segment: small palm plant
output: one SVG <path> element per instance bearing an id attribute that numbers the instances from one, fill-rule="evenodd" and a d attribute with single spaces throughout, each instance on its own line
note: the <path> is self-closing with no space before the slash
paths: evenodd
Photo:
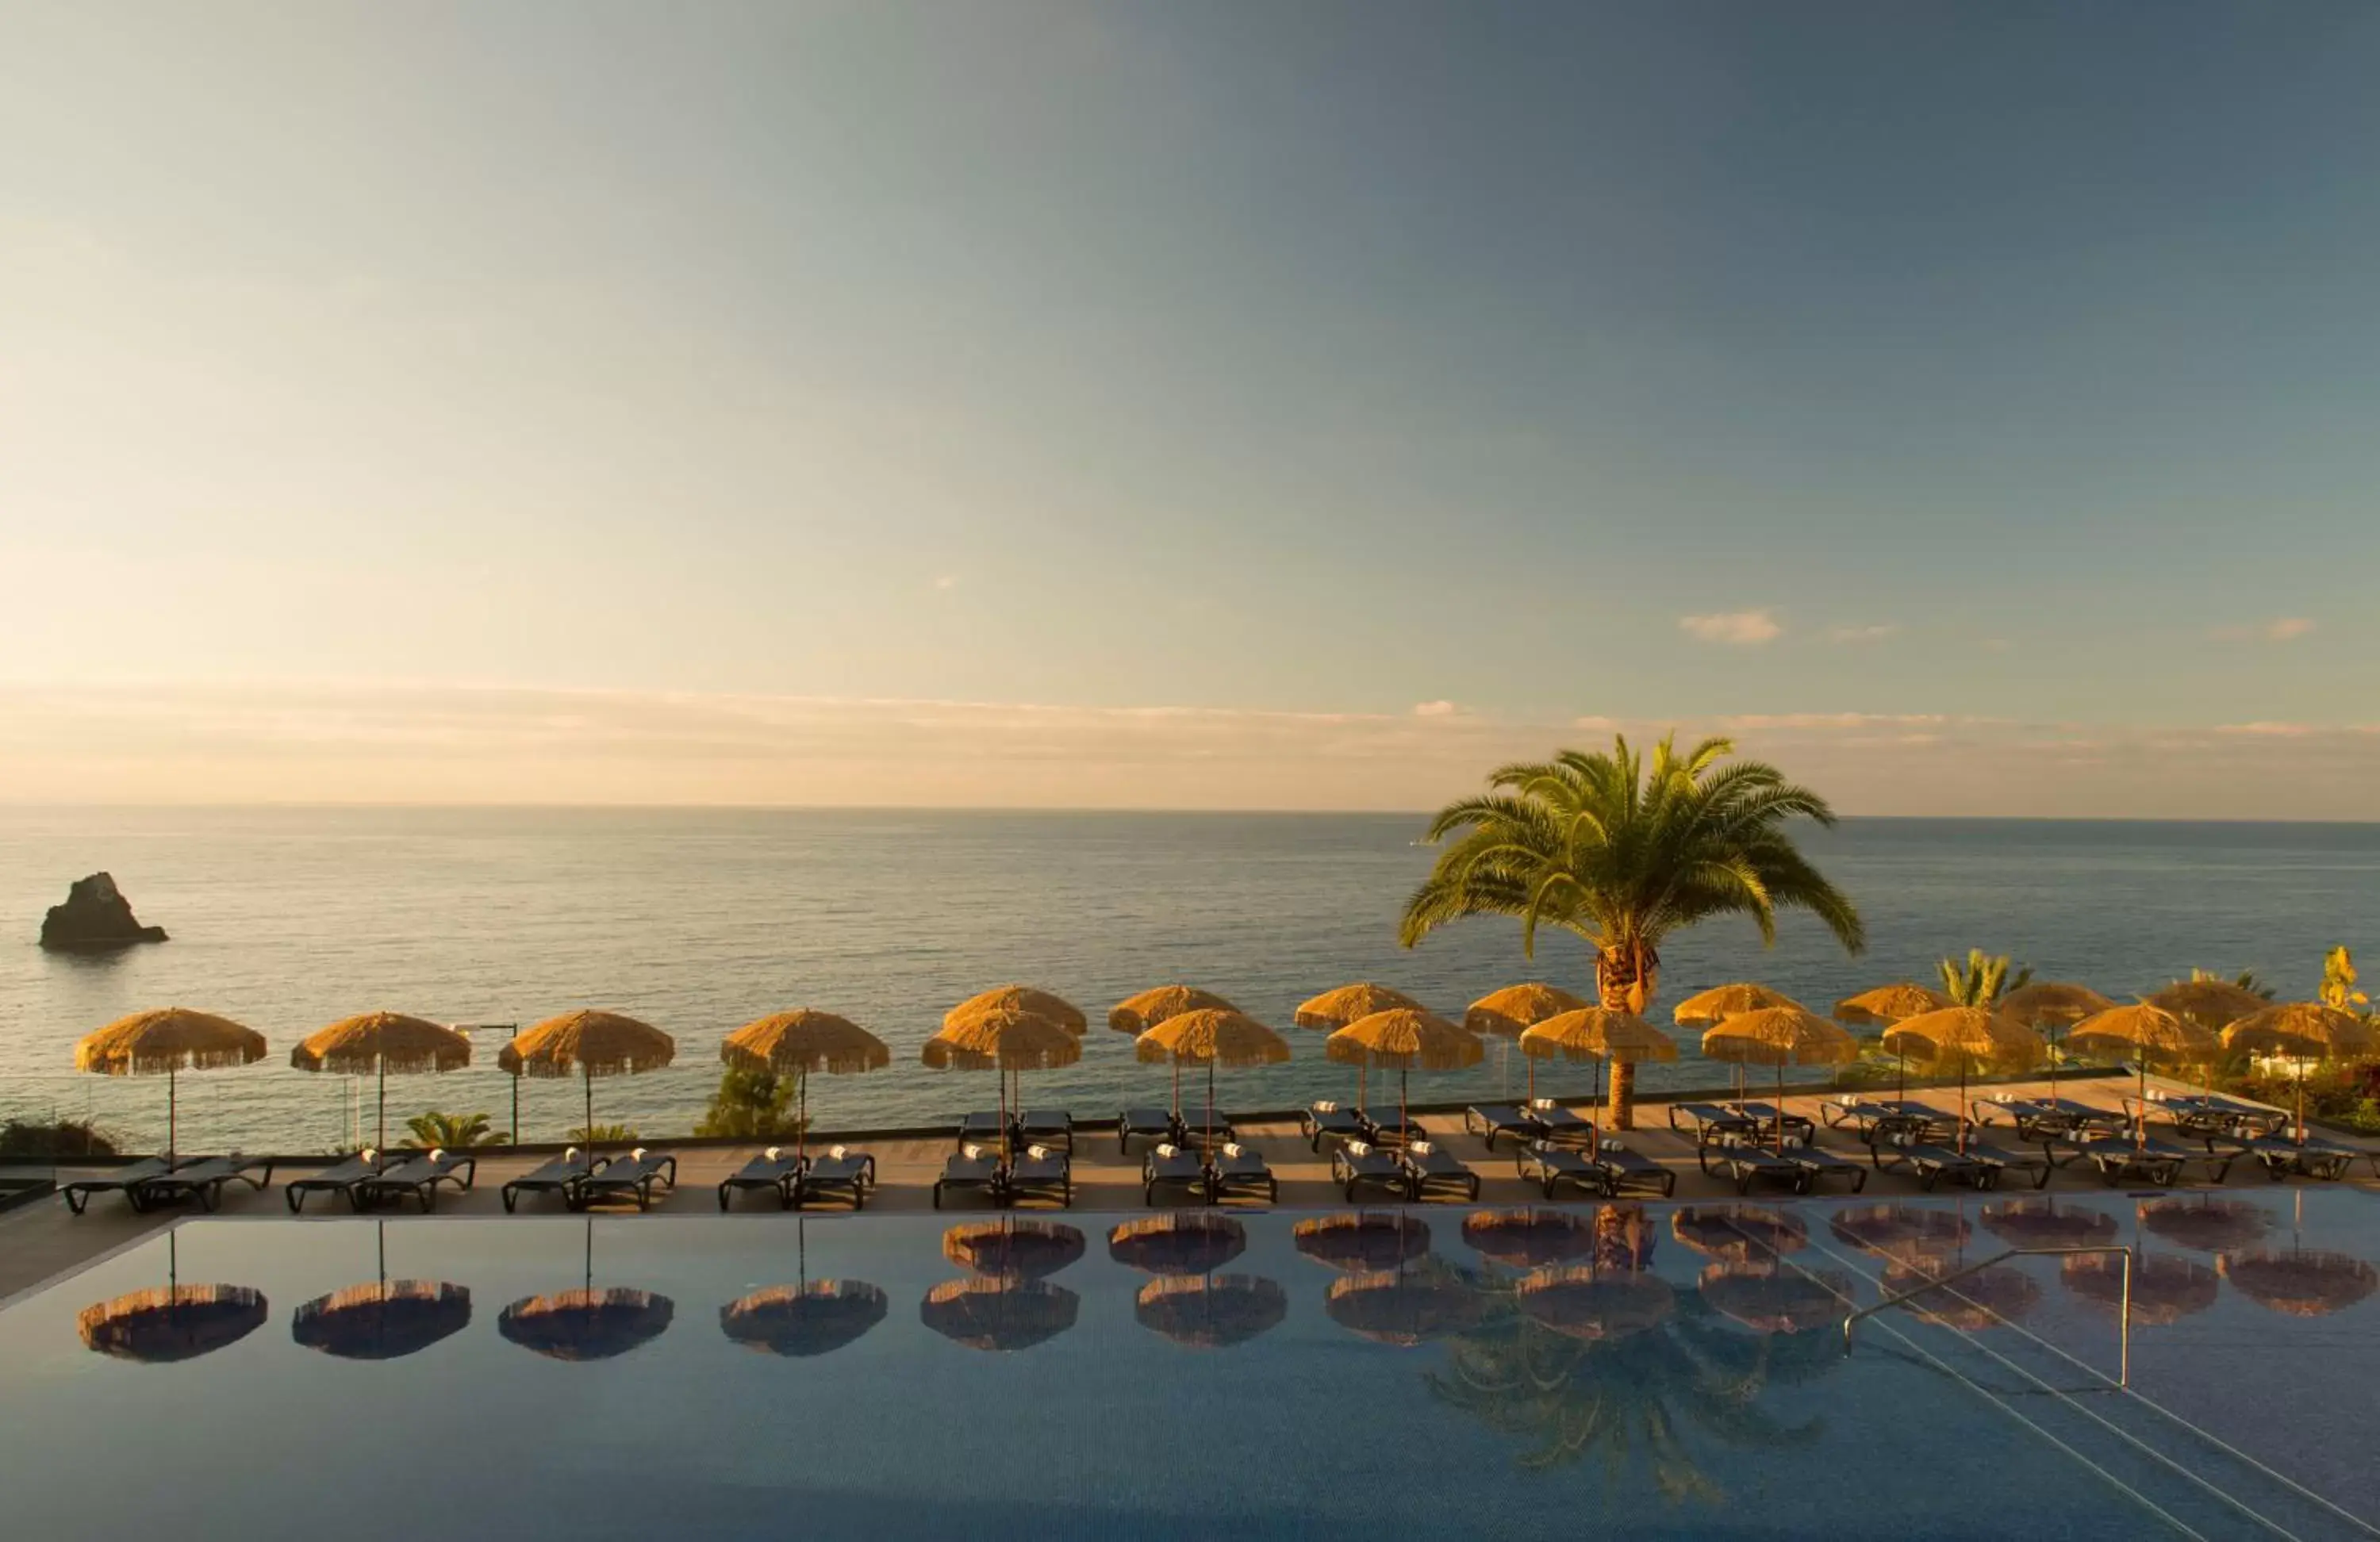
<path id="1" fill-rule="evenodd" d="M 2030 983 L 2034 971 L 2029 965 L 2012 969 L 2009 955 L 1988 955 L 1979 949 L 1971 949 L 1963 961 L 1948 957 L 1939 961 L 1938 969 L 1944 993 L 1957 1005 L 1990 1009 L 2006 994 Z"/>
<path id="2" fill-rule="evenodd" d="M 2357 987 L 2359 977 L 2347 945 L 2338 945 L 2325 955 L 2323 981 L 2320 990 L 2320 999 L 2324 1004 L 2338 1010 L 2353 1012 L 2369 1004 L 2370 997 Z"/>
<path id="3" fill-rule="evenodd" d="M 491 1129 L 491 1115 L 485 1111 L 459 1114 L 431 1111 L 407 1120 L 409 1135 L 404 1144 L 414 1148 L 466 1149 L 476 1147 L 505 1144 L 510 1134 Z"/>
<path id="4" fill-rule="evenodd" d="M 2252 970 L 2244 970 L 2228 978 L 2214 971 L 2193 967 L 2192 977 L 2192 981 L 2222 980 L 2239 989 L 2267 1001 L 2273 1001 L 2277 995 L 2277 989 L 2267 985 Z"/>

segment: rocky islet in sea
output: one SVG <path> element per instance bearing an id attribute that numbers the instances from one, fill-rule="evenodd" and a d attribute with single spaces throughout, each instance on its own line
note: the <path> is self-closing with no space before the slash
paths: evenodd
<path id="1" fill-rule="evenodd" d="M 44 949 L 68 951 L 108 949 L 168 940 L 164 928 L 141 925 L 110 873 L 102 871 L 72 882 L 66 903 L 48 908 L 42 926 L 40 943 Z"/>

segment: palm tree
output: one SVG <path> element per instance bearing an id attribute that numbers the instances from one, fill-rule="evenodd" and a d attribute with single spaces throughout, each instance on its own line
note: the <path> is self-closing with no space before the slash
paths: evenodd
<path id="1" fill-rule="evenodd" d="M 434 1111 L 407 1120 L 407 1126 L 410 1134 L 406 1145 L 421 1148 L 466 1149 L 475 1147 L 502 1144 L 509 1139 L 508 1134 L 491 1130 L 491 1116 L 484 1111 L 455 1115 Z"/>
<path id="2" fill-rule="evenodd" d="M 2325 1004 L 2342 1011 L 2352 1011 L 2369 1004 L 2369 995 L 2357 989 L 2359 977 L 2347 945 L 2338 945 L 2325 954 L 2323 981 L 2320 990 L 2320 1000 Z"/>
<path id="3" fill-rule="evenodd" d="M 2034 971 L 2027 965 L 2011 972 L 2011 959 L 2007 955 L 1987 955 L 1980 949 L 1971 949 L 1964 962 L 1948 957 L 1939 961 L 1938 969 L 1944 993 L 1958 1006 L 1991 1008 L 2007 993 L 2022 988 L 2031 982 Z"/>
<path id="4" fill-rule="evenodd" d="M 1706 739 L 1681 758 L 1668 736 L 1643 760 L 1622 736 L 1609 754 L 1564 751 L 1549 762 L 1506 765 L 1491 774 L 1487 794 L 1451 804 L 1435 817 L 1425 837 L 1432 844 L 1451 841 L 1403 909 L 1399 940 L 1411 948 L 1436 928 L 1469 915 L 1503 915 L 1522 920 L 1524 953 L 1533 957 L 1537 929 L 1548 925 L 1575 932 L 1596 948 L 1597 993 L 1603 1006 L 1645 1014 L 1658 990 L 1660 943 L 1674 930 L 1719 915 L 1749 915 L 1772 945 L 1778 908 L 1800 907 L 1815 913 L 1849 952 L 1864 948 L 1864 928 L 1853 905 L 1803 856 L 1782 827 L 1799 816 L 1830 827 L 1835 819 L 1826 800 L 1758 760 L 1721 764 L 1734 750 L 1727 738 Z M 1617 1128 L 1633 1128 L 1634 1066 L 1622 1062 L 1612 1067 L 1611 1116 Z"/>
<path id="5" fill-rule="evenodd" d="M 2193 967 L 2192 977 L 2192 981 L 2222 980 L 2240 990 L 2267 1001 L 2275 1000 L 2277 989 L 2267 985 L 2252 970 L 2243 970 L 2228 978 L 2217 972 Z"/>

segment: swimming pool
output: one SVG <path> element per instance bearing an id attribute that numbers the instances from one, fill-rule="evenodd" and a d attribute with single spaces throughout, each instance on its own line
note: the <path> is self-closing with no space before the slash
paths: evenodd
<path id="1" fill-rule="evenodd" d="M 1501 1224 L 1464 1208 L 1215 1218 L 926 1216 L 189 1221 L 0 1309 L 0 1501 L 17 1536 L 114 1536 L 181 1529 L 238 1537 L 631 1536 L 1154 1537 L 1500 1534 L 1621 1525 L 1637 1536 L 2363 1536 L 2380 1489 L 2362 1457 L 2374 1352 L 2380 1204 L 2357 1192 L 2241 1191 L 2210 1200 L 2011 1196 L 1872 1204 L 1554 1206 Z M 1867 1318 L 1846 1354 L 1839 1301 L 2022 1245 L 2140 1243 L 2130 1396 L 2105 1390 L 2119 1350 L 2104 1266 L 2071 1257 L 2012 1259 L 1966 1288 L 2021 1324 L 1966 1331 L 1982 1315 L 1950 1300 Z"/>

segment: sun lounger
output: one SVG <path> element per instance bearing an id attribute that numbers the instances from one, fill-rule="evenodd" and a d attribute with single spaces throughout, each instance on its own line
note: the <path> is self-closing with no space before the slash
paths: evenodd
<path id="1" fill-rule="evenodd" d="M 1404 1172 L 1409 1193 L 1416 1202 L 1437 1196 L 1451 1196 L 1475 1203 L 1480 1193 L 1480 1176 L 1435 1142 L 1426 1140 L 1414 1143 L 1399 1154 L 1399 1161 Z"/>
<path id="2" fill-rule="evenodd" d="M 506 1213 L 514 1213 L 518 1198 L 525 1194 L 557 1193 L 568 1207 L 576 1208 L 577 1187 L 591 1172 L 597 1171 L 612 1159 L 589 1156 L 572 1151 L 552 1158 L 530 1172 L 504 1183 L 499 1193 Z"/>
<path id="3" fill-rule="evenodd" d="M 323 1192 L 345 1196 L 355 1208 L 356 1185 L 412 1154 L 406 1152 L 358 1152 L 316 1173 L 285 1180 L 285 1201 L 292 1214 L 301 1213 L 306 1196 Z"/>
<path id="4" fill-rule="evenodd" d="M 1161 1144 L 1146 1154 L 1142 1170 L 1145 1205 L 1155 1206 L 1160 1190 L 1201 1200 L 1208 1198 L 1210 1189 L 1208 1168 L 1201 1156 L 1168 1143 Z"/>
<path id="5" fill-rule="evenodd" d="M 1428 1135 L 1417 1119 L 1394 1114 L 1377 1120 L 1366 1111 L 1357 1111 L 1357 1118 L 1362 1122 L 1365 1140 L 1376 1147 L 1401 1147 L 1413 1142 L 1428 1140 Z"/>
<path id="6" fill-rule="evenodd" d="M 1849 1124 L 1860 1140 L 1872 1145 L 1907 1135 L 1921 1143 L 1937 1143 L 1944 1138 L 1956 1139 L 1960 1123 L 1958 1117 L 1921 1101 L 1845 1096 L 1828 1099 L 1820 1105 L 1822 1116 L 1830 1129 Z"/>
<path id="7" fill-rule="evenodd" d="M 137 1211 L 196 1198 L 203 1210 L 212 1212 L 219 1207 L 224 1184 L 233 1181 L 244 1182 L 260 1192 L 270 1184 L 274 1164 L 269 1159 L 245 1158 L 236 1153 L 226 1157 L 208 1157 L 179 1162 L 164 1172 L 144 1178 L 132 1186 L 128 1195 Z"/>
<path id="8" fill-rule="evenodd" d="M 1698 1163 L 1706 1174 L 1722 1173 L 1735 1184 L 1739 1194 L 1749 1194 L 1755 1184 L 1788 1189 L 1800 1194 L 1809 1191 L 1812 1172 L 1791 1157 L 1755 1143 L 1748 1135 L 1733 1134 L 1697 1146 Z"/>
<path id="9" fill-rule="evenodd" d="M 1002 1114 L 995 1111 L 976 1111 L 963 1116 L 956 1137 L 956 1144 L 961 1150 L 970 1145 L 998 1147 L 1014 1135 L 1014 1123 L 1003 1124 Z"/>
<path id="10" fill-rule="evenodd" d="M 134 1189 L 148 1180 L 171 1172 L 172 1164 L 163 1157 L 152 1157 L 134 1161 L 102 1174 L 76 1180 L 62 1185 L 60 1190 L 74 1215 L 82 1214 L 91 1197 L 103 1193 L 123 1192 L 130 1199 Z"/>
<path id="11" fill-rule="evenodd" d="M 1608 1193 L 1614 1196 L 1629 1194 L 1657 1194 L 1665 1197 L 1673 1196 L 1677 1179 L 1675 1171 L 1632 1149 L 1615 1138 L 1599 1141 L 1589 1155 L 1590 1161 L 1606 1174 Z"/>
<path id="12" fill-rule="evenodd" d="M 1757 1132 L 1774 1139 L 1781 1121 L 1783 1134 L 1789 1145 L 1796 1139 L 1815 1140 L 1816 1123 L 1805 1116 L 1783 1112 L 1774 1105 L 1764 1101 L 1733 1101 L 1725 1106 L 1742 1117 L 1751 1122 Z"/>
<path id="13" fill-rule="evenodd" d="M 1264 1156 L 1254 1148 L 1234 1142 L 1218 1147 L 1208 1166 L 1209 1193 L 1213 1202 L 1220 1203 L 1232 1198 L 1262 1198 L 1267 1204 L 1278 1203 L 1278 1182 Z"/>
<path id="14" fill-rule="evenodd" d="M 1174 1119 L 1171 1111 L 1162 1109 L 1126 1109 L 1120 1113 L 1118 1123 L 1120 1154 L 1128 1154 L 1131 1141 L 1138 1139 L 1153 1144 L 1172 1141 L 1175 1134 Z"/>
<path id="15" fill-rule="evenodd" d="M 1075 1123 L 1070 1111 L 1062 1110 L 1026 1110 L 1019 1112 L 1012 1132 L 1018 1144 L 1041 1145 L 1071 1156 L 1074 1147 Z"/>
<path id="16" fill-rule="evenodd" d="M 2110 1187 L 2128 1181 L 2140 1181 L 2163 1188 L 2180 1181 L 2192 1163 L 2204 1164 L 2209 1182 L 2221 1184 L 2238 1150 L 2227 1154 L 2203 1153 L 2154 1138 L 2143 1141 L 2123 1136 L 2106 1136 L 2065 1142 L 2070 1153 L 2066 1160 L 2087 1160 Z"/>
<path id="17" fill-rule="evenodd" d="M 733 1196 L 739 1192 L 761 1191 L 776 1193 L 781 1201 L 781 1209 L 794 1207 L 794 1181 L 799 1177 L 804 1162 L 796 1154 L 772 1148 L 748 1160 L 745 1165 L 717 1186 L 719 1209 L 728 1211 Z"/>
<path id="18" fill-rule="evenodd" d="M 1755 1122 L 1732 1107 L 1699 1102 L 1670 1104 L 1667 1116 L 1671 1129 L 1693 1135 L 1698 1147 L 1706 1147 L 1731 1137 L 1752 1135 L 1758 1129 Z"/>
<path id="19" fill-rule="evenodd" d="M 459 1192 L 469 1191 L 476 1180 L 476 1158 L 465 1153 L 452 1153 L 434 1148 L 431 1151 L 415 1153 L 357 1183 L 349 1191 L 352 1205 L 359 1210 L 379 1202 L 401 1204 L 407 1196 L 415 1199 L 424 1214 L 434 1208 L 438 1185 L 449 1183 Z"/>
<path id="20" fill-rule="evenodd" d="M 1522 1180 L 1537 1184 L 1548 1200 L 1555 1198 L 1560 1188 L 1567 1186 L 1587 1195 L 1608 1197 L 1611 1195 L 1611 1172 L 1576 1150 L 1532 1141 L 1520 1147 L 1516 1154 L 1516 1168 Z"/>
<path id="21" fill-rule="evenodd" d="M 1219 1116 L 1208 1126 L 1204 1111 L 1197 1111 L 1194 1116 L 1187 1114 L 1173 1131 L 1173 1143 L 1196 1151 L 1208 1151 L 1236 1141 L 1236 1132 L 1229 1123 Z"/>
<path id="22" fill-rule="evenodd" d="M 851 1151 L 838 1147 L 812 1159 L 791 1183 L 791 1202 L 797 1209 L 814 1201 L 832 1197 L 844 1199 L 853 1210 L 862 1209 L 877 1181 L 877 1160 L 871 1153 Z"/>
<path id="23" fill-rule="evenodd" d="M 1493 1154 L 1499 1135 L 1509 1138 L 1516 1147 L 1539 1138 L 1544 1128 L 1533 1114 L 1514 1105 L 1490 1104 L 1467 1107 L 1463 1113 L 1465 1133 L 1482 1137 L 1488 1151 Z"/>
<path id="24" fill-rule="evenodd" d="M 979 1194 L 997 1201 L 1001 1174 L 998 1161 L 976 1147 L 947 1158 L 942 1172 L 934 1183 L 931 1195 L 933 1208 L 941 1208 L 945 1194 L 955 1192 Z"/>
<path id="25" fill-rule="evenodd" d="M 640 1210 L 649 1209 L 655 1183 L 664 1183 L 674 1189 L 678 1160 L 674 1154 L 636 1151 L 610 1161 L 582 1180 L 576 1193 L 576 1205 L 581 1208 L 599 1200 L 634 1196 Z"/>
<path id="26" fill-rule="evenodd" d="M 1340 1143 L 1366 1138 L 1364 1123 L 1354 1111 L 1329 1105 L 1316 1104 L 1299 1111 L 1301 1131 L 1312 1149 L 1319 1154 L 1326 1140 Z"/>
<path id="27" fill-rule="evenodd" d="M 1949 1147 L 1918 1139 L 1913 1132 L 1901 1131 L 1889 1137 L 1877 1139 L 1870 1146 L 1872 1163 L 1879 1172 L 1904 1172 L 1916 1178 L 1922 1190 L 1930 1192 L 1945 1180 L 1984 1190 L 1996 1184 L 2000 1169 L 1984 1163 Z"/>
<path id="28" fill-rule="evenodd" d="M 1398 1157 L 1359 1141 L 1341 1145 L 1330 1155 L 1331 1180 L 1342 1186 L 1345 1198 L 1352 1203 L 1361 1186 L 1389 1190 L 1399 1197 L 1411 1197 L 1407 1173 Z"/>
<path id="29" fill-rule="evenodd" d="M 1786 1160 L 1802 1168 L 1805 1175 L 1804 1192 L 1817 1192 L 1827 1180 L 1848 1180 L 1850 1192 L 1863 1192 L 1869 1170 L 1853 1161 L 1805 1141 L 1798 1143 L 1789 1135 L 1783 1154 Z"/>
<path id="30" fill-rule="evenodd" d="M 2023 1099 L 2005 1094 L 1976 1100 L 1972 1106 L 1977 1123 L 1986 1125 L 2004 1123 L 2013 1126 L 2020 1140 L 2047 1147 L 2087 1135 L 2113 1135 L 2129 1130 L 2130 1119 L 2119 1112 L 2063 1099 L 2053 1102 Z"/>
<path id="31" fill-rule="evenodd" d="M 2146 1104 L 2147 1111 L 2165 1115 L 2182 1137 L 2208 1142 L 2211 1152 L 2215 1141 L 2225 1138 L 2245 1141 L 2275 1133 L 2289 1123 L 2290 1116 L 2283 1111 L 2211 1094 L 2152 1097 Z"/>
<path id="32" fill-rule="evenodd" d="M 1064 1153 L 1038 1146 L 1013 1161 L 1002 1177 L 1000 1195 L 1003 1203 L 1013 1206 L 1022 1199 L 1053 1200 L 1062 1207 L 1072 1206 L 1071 1160 Z"/>
<path id="33" fill-rule="evenodd" d="M 2261 1163 L 2270 1178 L 2277 1182 L 2290 1176 L 2303 1176 L 2321 1181 L 2336 1181 L 2343 1177 L 2355 1160 L 2374 1154 L 2370 1150 L 2308 1133 L 2301 1143 L 2282 1133 L 2250 1140 L 2244 1148 Z"/>

